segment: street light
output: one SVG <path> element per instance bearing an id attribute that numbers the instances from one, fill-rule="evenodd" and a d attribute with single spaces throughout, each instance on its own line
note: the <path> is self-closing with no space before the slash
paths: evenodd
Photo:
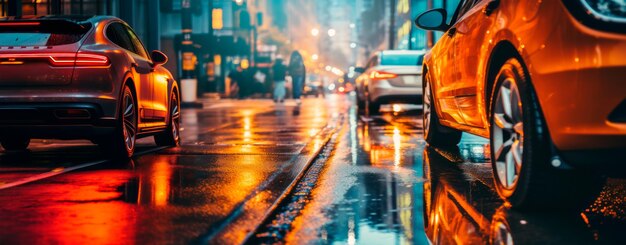
<path id="1" fill-rule="evenodd" d="M 314 27 L 311 31 L 311 35 L 314 36 L 318 36 L 320 31 L 319 29 L 315 28 Z"/>
<path id="2" fill-rule="evenodd" d="M 334 37 L 336 34 L 336 30 L 334 29 L 329 29 L 328 32 L 328 36 L 330 37 Z"/>

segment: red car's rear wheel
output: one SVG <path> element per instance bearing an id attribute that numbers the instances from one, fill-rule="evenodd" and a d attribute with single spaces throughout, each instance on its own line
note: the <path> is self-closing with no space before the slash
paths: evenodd
<path id="1" fill-rule="evenodd" d="M 138 133 L 138 124 L 137 101 L 134 94 L 129 86 L 125 86 L 121 101 L 120 114 L 120 120 L 119 125 L 114 134 L 113 137 L 101 140 L 99 144 L 109 153 L 116 158 L 129 158 L 134 154 L 136 141 Z"/>

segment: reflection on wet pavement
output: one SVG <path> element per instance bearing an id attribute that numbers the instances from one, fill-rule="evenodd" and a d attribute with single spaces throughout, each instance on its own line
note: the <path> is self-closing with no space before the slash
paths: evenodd
<path id="1" fill-rule="evenodd" d="M 623 180 L 610 180 L 596 203 L 582 213 L 554 212 L 522 212 L 510 209 L 497 195 L 493 188 L 492 170 L 489 162 L 490 150 L 488 141 L 482 138 L 464 134 L 460 145 L 453 149 L 440 149 L 427 146 L 422 139 L 419 111 L 393 115 L 386 114 L 379 118 L 358 118 L 352 114 L 346 126 L 348 130 L 344 133 L 313 191 L 309 202 L 293 223 L 293 228 L 284 240 L 290 243 L 404 244 L 624 244 L 626 240 L 622 233 L 626 229 L 624 215 L 626 184 Z"/>
<path id="2" fill-rule="evenodd" d="M 458 148 L 442 149 L 426 146 L 421 133 L 420 111 L 398 111 L 371 118 L 359 117 L 350 101 L 343 97 L 331 97 L 324 100 L 305 100 L 303 106 L 275 105 L 268 101 L 243 101 L 219 104 L 203 110 L 186 110 L 183 114 L 183 146 L 169 149 L 156 149 L 151 139 L 141 140 L 136 158 L 128 162 L 108 162 L 86 165 L 104 159 L 96 146 L 83 142 L 37 141 L 30 152 L 21 154 L 0 152 L 0 244 L 42 244 L 99 242 L 104 244 L 199 243 L 231 244 L 243 242 L 260 223 L 271 217 L 269 211 L 296 184 L 308 191 L 299 193 L 297 211 L 286 209 L 285 213 L 294 212 L 289 219 L 277 224 L 286 227 L 276 240 L 293 244 L 339 243 L 346 244 L 626 244 L 623 234 L 626 229 L 626 180 L 610 179 L 595 203 L 581 213 L 551 212 L 521 212 L 509 209 L 493 190 L 492 170 L 489 162 L 490 150 L 486 139 L 465 134 Z M 52 173 L 59 173 L 34 182 L 3 189 L 1 187 L 21 180 Z M 312 161 L 312 166 L 299 184 L 294 181 Z M 321 151 L 321 158 L 313 158 Z"/>
<path id="3" fill-rule="evenodd" d="M 391 124 L 379 118 L 364 121 L 357 117 L 355 111 L 351 111 L 346 132 L 340 135 L 337 148 L 329 160 L 317 186 L 313 191 L 311 201 L 296 220 L 293 231 L 284 239 L 289 243 L 297 244 L 318 241 L 322 243 L 367 243 L 371 244 L 408 243 L 425 244 L 427 240 L 423 229 L 422 206 L 416 200 L 421 199 L 423 191 L 423 180 L 421 172 L 422 155 L 417 149 L 423 149 L 425 142 L 416 136 L 420 129 L 407 124 Z"/>
<path id="4" fill-rule="evenodd" d="M 343 104 L 325 106 L 321 109 L 306 105 L 327 103 L 322 100 L 308 100 L 301 109 L 293 106 L 275 106 L 269 101 L 236 102 L 233 106 L 204 110 L 186 110 L 183 114 L 183 146 L 140 155 L 127 163 L 106 162 L 28 184 L 0 191 L 0 215 L 3 220 L 0 224 L 0 243 L 48 244 L 53 243 L 86 243 L 93 240 L 103 244 L 204 243 L 239 243 L 263 218 L 268 209 L 325 143 L 341 116 L 338 112 Z M 18 173 L 29 175 L 55 170 L 62 161 L 67 168 L 103 158 L 96 146 L 83 144 L 75 146 L 59 142 L 24 154 L 0 153 L 0 180 L 7 183 L 22 178 Z M 154 148 L 151 139 L 141 147 Z"/>
<path id="5" fill-rule="evenodd" d="M 482 180 L 480 174 L 464 168 L 465 164 L 459 165 L 451 160 L 447 155 L 461 155 L 463 150 L 454 149 L 444 153 L 437 149 L 426 147 L 424 160 L 425 177 L 430 180 L 424 195 L 425 210 L 428 236 L 434 244 L 482 243 L 497 244 L 535 244 L 539 243 L 550 244 L 623 244 L 625 239 L 617 229 L 623 231 L 625 221 L 612 222 L 617 220 L 602 216 L 602 222 L 609 222 L 612 224 L 595 224 L 588 218 L 590 214 L 589 210 L 582 213 L 572 213 L 556 211 L 552 212 L 521 212 L 509 209 L 497 196 L 491 187 Z M 599 197 L 599 201 L 605 198 Z"/>

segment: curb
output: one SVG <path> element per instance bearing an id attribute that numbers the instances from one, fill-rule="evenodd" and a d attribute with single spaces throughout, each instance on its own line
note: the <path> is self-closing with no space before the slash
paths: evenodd
<path id="1" fill-rule="evenodd" d="M 265 213 L 261 222 L 252 230 L 248 232 L 241 244 L 247 244 L 261 228 L 261 226 L 265 224 L 271 220 L 272 216 L 281 205 L 284 200 L 290 195 L 297 185 L 303 178 L 316 160 L 320 157 L 321 153 L 326 149 L 334 135 L 337 133 L 337 129 L 332 129 L 326 137 L 325 137 L 323 145 L 317 150 L 306 164 L 306 165 L 303 169 L 290 184 L 281 194 Z"/>

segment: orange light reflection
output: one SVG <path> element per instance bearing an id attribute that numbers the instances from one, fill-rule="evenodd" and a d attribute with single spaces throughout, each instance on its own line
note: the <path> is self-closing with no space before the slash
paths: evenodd
<path id="1" fill-rule="evenodd" d="M 402 157 L 401 146 L 402 148 L 400 129 L 396 126 L 394 126 L 393 143 L 394 141 L 394 167 L 397 168 L 401 165 Z"/>

